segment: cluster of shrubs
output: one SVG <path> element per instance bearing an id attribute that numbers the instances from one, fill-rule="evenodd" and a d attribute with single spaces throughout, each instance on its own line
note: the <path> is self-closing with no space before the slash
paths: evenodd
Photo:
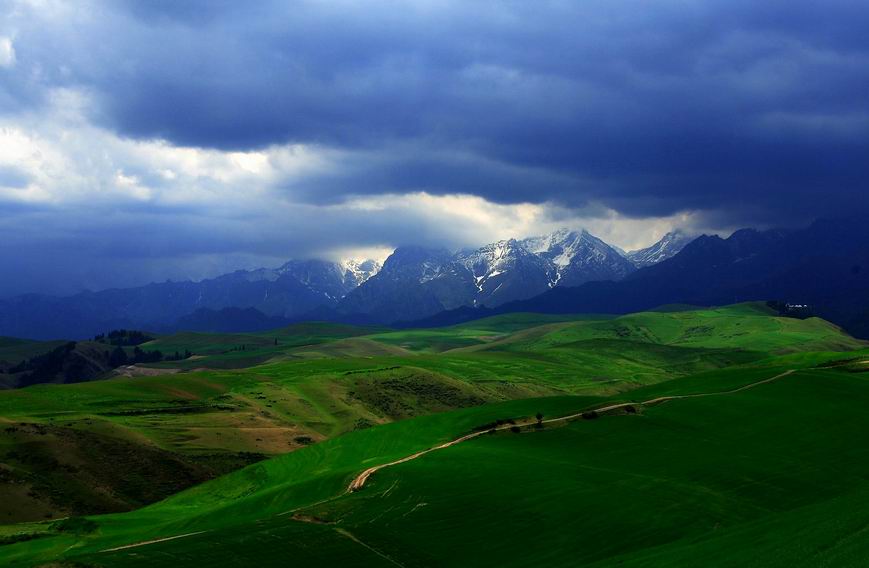
<path id="1" fill-rule="evenodd" d="M 88 518 L 78 516 L 74 516 L 58 520 L 49 525 L 50 529 L 55 532 L 72 534 L 79 536 L 90 534 L 96 531 L 99 527 L 98 523 Z"/>
<path id="2" fill-rule="evenodd" d="M 515 425 L 515 420 L 507 418 L 509 419 L 498 419 L 495 421 L 474 427 L 472 431 L 483 431 L 492 430 L 498 427 L 508 425 L 506 424 Z"/>
<path id="3" fill-rule="evenodd" d="M 152 340 L 155 338 L 140 331 L 134 330 L 119 329 L 110 331 L 106 334 L 100 334 L 95 336 L 93 340 L 95 342 L 118 346 L 135 346 Z"/>
<path id="4" fill-rule="evenodd" d="M 154 340 L 155 338 L 137 330 L 117 329 L 104 334 L 95 335 L 93 342 L 108 344 L 116 347 L 108 354 L 109 366 L 113 368 L 123 365 L 141 363 L 152 363 L 162 361 L 175 361 L 190 358 L 192 354 L 188 349 L 183 352 L 176 351 L 172 354 L 164 354 L 158 350 L 145 351 L 139 348 L 141 344 Z M 135 346 L 131 356 L 122 347 Z"/>
<path id="5" fill-rule="evenodd" d="M 788 302 L 776 301 L 767 301 L 766 306 L 776 311 L 780 316 L 792 317 L 800 319 L 804 319 L 815 315 L 812 309 L 809 305 L 803 304 L 793 304 Z"/>
<path id="6" fill-rule="evenodd" d="M 108 363 L 111 368 L 115 368 L 124 365 L 128 365 L 140 363 L 151 363 L 163 361 L 175 361 L 188 358 L 193 354 L 188 349 L 183 354 L 177 351 L 169 355 L 164 355 L 160 350 L 148 351 L 141 350 L 138 346 L 134 347 L 132 355 L 128 355 L 126 351 L 120 346 L 116 346 L 109 355 Z"/>
<path id="7" fill-rule="evenodd" d="M 44 537 L 59 533 L 72 534 L 78 536 L 83 536 L 94 532 L 100 527 L 96 522 L 84 517 L 68 517 L 52 523 L 48 527 L 48 531 L 42 532 L 33 532 L 29 533 L 25 532 L 0 536 L 0 546 L 8 544 L 13 544 Z"/>
<path id="8" fill-rule="evenodd" d="M 173 354 L 164 355 L 162 360 L 167 361 L 177 361 L 190 358 L 194 354 L 190 351 L 186 349 L 183 353 L 176 350 Z"/>
<path id="9" fill-rule="evenodd" d="M 5 372 L 11 374 L 22 374 L 18 382 L 21 387 L 61 378 L 66 382 L 74 382 L 87 379 L 89 375 L 101 372 L 100 368 L 94 371 L 93 364 L 88 364 L 88 359 L 75 351 L 77 343 L 70 341 L 43 354 L 32 357 L 7 368 Z M 150 351 L 142 350 L 139 346 L 135 346 L 132 353 L 128 353 L 121 345 L 116 345 L 113 350 L 104 352 L 104 364 L 109 368 L 116 368 L 123 365 L 179 360 L 188 358 L 193 355 L 188 349 L 183 353 L 177 351 L 173 354 L 165 355 L 158 350 Z"/>

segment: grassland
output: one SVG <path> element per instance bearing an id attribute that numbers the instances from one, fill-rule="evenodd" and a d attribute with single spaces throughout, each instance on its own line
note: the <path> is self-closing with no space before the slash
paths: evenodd
<path id="1" fill-rule="evenodd" d="M 352 430 L 407 417 L 492 402 L 547 395 L 611 395 L 682 376 L 733 366 L 756 363 L 777 353 L 851 350 L 863 345 L 824 321 L 775 318 L 761 307 L 752 305 L 702 311 L 636 314 L 619 318 L 582 317 L 562 318 L 524 314 L 501 316 L 444 329 L 393 331 L 325 324 L 304 324 L 264 334 L 214 335 L 185 333 L 158 339 L 142 347 L 172 352 L 189 350 L 196 355 L 183 362 L 184 372 L 68 385 L 42 385 L 0 393 L 0 415 L 5 422 L 41 423 L 152 443 L 163 450 L 192 455 L 219 451 L 276 454 Z M 250 358 L 258 362 L 243 368 L 225 368 Z"/>
<path id="2" fill-rule="evenodd" d="M 839 528 L 836 508 L 825 507 L 833 516 L 818 519 L 826 528 L 820 536 L 799 530 L 800 544 L 794 551 L 793 519 L 776 547 L 765 533 L 743 540 L 728 535 L 751 523 L 774 527 L 781 512 L 807 521 L 806 508 L 821 510 L 831 500 L 842 505 L 846 498 L 866 491 L 869 460 L 861 440 L 868 420 L 861 408 L 869 399 L 869 382 L 844 373 L 810 371 L 724 399 L 695 399 L 672 402 L 634 416 L 608 417 L 520 435 L 507 433 L 479 438 L 381 472 L 364 491 L 300 513 L 336 525 L 405 566 L 454 565 L 609 565 L 617 563 L 631 565 L 796 565 L 813 557 L 812 566 L 835 557 L 857 566 L 865 556 L 869 543 L 852 532 L 854 525 Z M 759 558 L 757 549 L 731 554 L 727 542 L 739 547 L 759 543 L 766 554 Z"/>
<path id="3" fill-rule="evenodd" d="M 109 456 L 122 444 L 135 457 L 145 448 L 165 479 L 187 476 L 191 489 L 130 513 L 96 516 L 87 531 L 45 523 L 12 525 L 0 529 L 0 563 L 31 565 L 63 558 L 93 565 L 279 565 L 290 555 L 301 563 L 414 566 L 626 563 L 632 565 L 702 564 L 704 554 L 727 566 L 717 547 L 748 538 L 745 527 L 758 526 L 782 534 L 778 545 L 756 538 L 756 552 L 774 555 L 812 511 L 827 511 L 822 532 L 830 543 L 864 520 L 859 514 L 837 520 L 835 503 L 869 492 L 869 456 L 858 444 L 869 393 L 865 346 L 824 321 L 777 318 L 756 304 L 710 310 L 652 312 L 616 318 L 513 315 L 435 330 L 334 329 L 320 323 L 283 333 L 195 338 L 167 337 L 156 342 L 197 352 L 198 371 L 70 385 L 45 385 L 0 393 L 0 416 L 13 430 L 0 435 L 0 452 L 19 452 L 42 441 L 41 454 L 64 466 L 82 443 L 73 432 L 103 440 Z M 782 379 L 736 393 L 636 408 L 641 412 L 489 434 L 377 472 L 360 492 L 346 494 L 348 482 L 367 467 L 396 460 L 500 421 L 530 422 L 538 411 L 548 419 L 625 401 L 642 401 L 663 395 L 722 392 L 792 371 Z M 82 514 L 49 498 L 28 500 L 21 488 L 40 480 L 35 466 L 3 458 L 9 476 L 21 478 L 14 507 L 37 506 L 41 515 Z M 178 491 L 171 484 L 145 497 L 135 482 L 131 489 L 107 491 L 106 511 L 131 509 Z M 219 368 L 239 344 L 270 353 L 268 358 L 248 368 Z M 202 484 L 197 484 L 256 455 L 276 456 Z M 182 538 L 108 552 L 104 550 L 187 534 Z M 823 549 L 821 540 L 806 540 L 807 550 Z M 779 530 L 776 519 L 790 519 Z"/>
<path id="4" fill-rule="evenodd" d="M 93 518 L 100 528 L 88 535 L 57 534 L 0 548 L 0 559 L 24 564 L 52 557 L 74 544 L 74 560 L 102 565 L 198 565 L 202 563 L 279 565 L 289 555 L 331 566 L 352 557 L 354 542 L 359 555 L 353 565 L 390 565 L 382 554 L 404 566 L 461 565 L 589 564 L 666 565 L 716 565 L 808 565 L 787 548 L 799 534 L 801 554 L 817 554 L 817 558 L 859 559 L 866 546 L 847 531 L 864 526 L 869 517 L 835 506 L 868 490 L 869 459 L 860 441 L 869 416 L 861 410 L 869 399 L 869 386 L 859 365 L 804 369 L 773 382 L 728 395 L 673 401 L 627 414 L 483 436 L 377 473 L 361 492 L 346 494 L 348 480 L 372 463 L 390 461 L 460 435 L 499 418 L 522 420 L 537 412 L 557 416 L 600 406 L 611 400 L 645 400 L 662 392 L 712 392 L 778 375 L 785 367 L 771 364 L 748 373 L 725 370 L 647 388 L 624 399 L 561 397 L 513 401 L 417 418 L 355 432 L 259 464 L 196 487 L 160 503 L 131 513 Z M 784 536 L 775 543 L 745 536 L 752 526 L 773 527 Z M 808 538 L 799 522 L 821 511 L 827 515 L 816 519 L 825 528 Z M 190 533 L 187 537 L 109 552 L 103 550 Z M 719 548 L 735 538 L 746 550 L 733 555 Z"/>

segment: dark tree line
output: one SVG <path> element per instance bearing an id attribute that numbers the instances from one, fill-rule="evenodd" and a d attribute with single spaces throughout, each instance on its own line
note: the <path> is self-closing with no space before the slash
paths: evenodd
<path id="1" fill-rule="evenodd" d="M 45 382 L 60 377 L 66 382 L 73 382 L 81 380 L 87 375 L 94 375 L 93 363 L 89 363 L 87 358 L 76 352 L 77 342 L 68 342 L 46 353 L 32 357 L 6 369 L 8 374 L 22 374 L 18 383 L 23 386 Z M 140 363 L 153 363 L 163 361 L 175 361 L 191 357 L 192 353 L 188 349 L 183 353 L 176 351 L 172 354 L 164 355 L 160 350 L 146 351 L 135 345 L 131 354 L 123 347 L 117 344 L 112 351 L 104 351 L 100 365 L 106 365 L 104 370 Z M 98 367 L 95 372 L 101 372 Z M 95 357 L 91 356 L 91 362 Z"/>
<path id="2" fill-rule="evenodd" d="M 116 346 L 109 355 L 109 365 L 113 368 L 123 365 L 130 365 L 140 363 L 151 363 L 163 361 L 175 361 L 188 358 L 193 355 L 188 349 L 183 354 L 177 351 L 173 354 L 165 355 L 159 350 L 147 351 L 142 350 L 136 345 L 131 356 L 120 346 Z"/>
<path id="3" fill-rule="evenodd" d="M 63 371 L 64 364 L 67 360 L 69 355 L 75 348 L 77 342 L 69 342 L 44 354 L 36 356 L 21 362 L 13 367 L 9 368 L 8 372 L 14 374 L 26 372 L 30 375 L 35 375 L 41 377 L 55 376 Z"/>
<path id="4" fill-rule="evenodd" d="M 105 343 L 117 346 L 136 346 L 146 342 L 151 341 L 155 338 L 140 331 L 134 330 L 119 329 L 110 331 L 106 334 L 99 334 L 94 337 L 94 342 Z"/>
<path id="5" fill-rule="evenodd" d="M 176 350 L 173 354 L 168 354 L 163 357 L 163 361 L 177 361 L 190 358 L 194 354 L 190 351 L 186 350 L 182 353 Z"/>

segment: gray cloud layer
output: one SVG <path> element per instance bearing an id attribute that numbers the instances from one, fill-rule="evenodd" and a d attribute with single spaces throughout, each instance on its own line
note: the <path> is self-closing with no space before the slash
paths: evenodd
<path id="1" fill-rule="evenodd" d="M 812 217 L 848 214 L 869 210 L 869 7 L 851 1 L 609 1 L 397 2 L 113 2 L 39 9 L 16 2 L 7 4 L 5 24 L 14 40 L 16 64 L 0 71 L 0 108 L 7 116 L 38 111 L 54 88 L 78 89 L 92 97 L 88 120 L 127 138 L 165 140 L 174 145 L 241 151 L 292 143 L 311 145 L 341 156 L 331 167 L 271 182 L 276 198 L 315 205 L 338 204 L 350 197 L 423 191 L 435 194 L 469 193 L 495 203 L 552 202 L 569 208 L 602 205 L 629 217 L 651 217 L 698 210 L 712 226 L 801 223 Z M 375 228 L 393 240 L 412 237 L 383 218 Z M 21 172 L 0 169 L 0 182 L 23 184 Z M 245 248 L 229 223 L 219 230 L 235 248 Z M 334 233 L 358 240 L 338 222 Z"/>

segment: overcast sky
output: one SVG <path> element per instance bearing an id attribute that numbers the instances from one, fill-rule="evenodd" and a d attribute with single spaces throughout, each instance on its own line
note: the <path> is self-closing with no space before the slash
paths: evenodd
<path id="1" fill-rule="evenodd" d="M 726 232 L 738 227 L 801 224 L 815 217 L 863 213 L 869 208 L 869 5 L 853 1 L 501 1 L 145 1 L 0 1 L 0 296 L 30 291 L 57 293 L 208 276 L 238 268 L 276 265 L 291 257 L 382 256 L 399 244 L 463 246 L 543 232 L 561 226 L 584 227 L 608 241 L 629 249 L 647 245 L 672 228 Z"/>

